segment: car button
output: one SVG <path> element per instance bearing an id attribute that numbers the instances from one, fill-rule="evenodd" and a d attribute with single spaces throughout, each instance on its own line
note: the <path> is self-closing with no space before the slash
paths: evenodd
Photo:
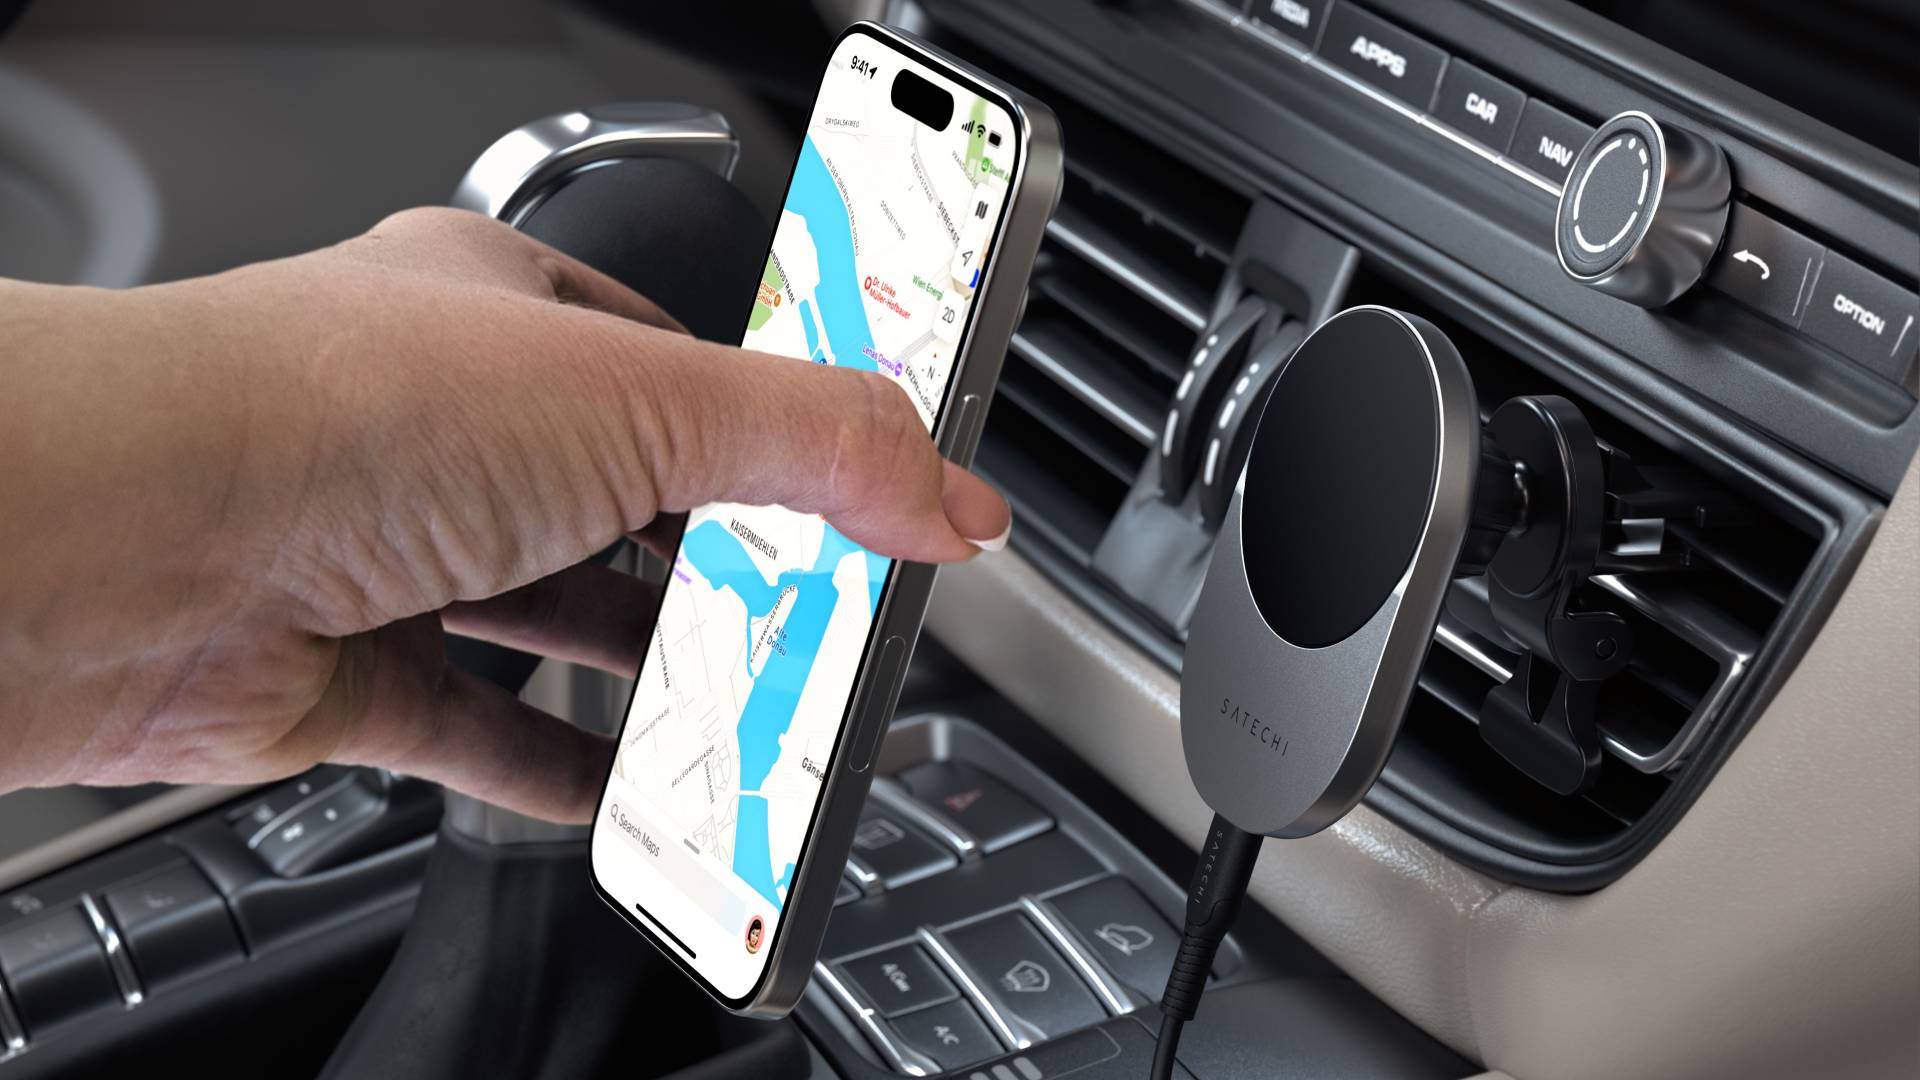
<path id="1" fill-rule="evenodd" d="M 1156 997 L 1164 990 L 1178 947 L 1180 935 L 1130 884 L 1118 877 L 1108 877 L 1052 898 L 1049 902 L 1086 941 L 1093 955 L 1117 978 L 1150 997 Z"/>
<path id="2" fill-rule="evenodd" d="M 958 860 L 953 852 L 914 829 L 896 816 L 870 806 L 864 810 L 854 836 L 852 854 L 879 876 L 886 889 L 898 888 L 934 875 L 957 865 Z"/>
<path id="3" fill-rule="evenodd" d="M 1903 383 L 1913 362 L 1916 343 L 1915 320 L 1917 304 L 1915 295 L 1848 259 L 1829 250 L 1817 276 L 1799 326 L 1803 331 L 1893 382 Z"/>
<path id="4" fill-rule="evenodd" d="M 1332 0 L 1253 0 L 1249 14 L 1263 28 L 1281 36 L 1309 52 L 1314 48 Z"/>
<path id="5" fill-rule="evenodd" d="M 1566 183 L 1574 158 L 1592 135 L 1594 128 L 1536 99 L 1530 99 L 1522 110 L 1507 156 L 1518 164 L 1557 184 Z"/>
<path id="6" fill-rule="evenodd" d="M 106 892 L 105 903 L 124 936 L 135 964 L 148 991 L 158 991 L 208 969 L 244 959 L 241 945 L 224 901 L 192 864 L 184 861 Z"/>
<path id="7" fill-rule="evenodd" d="M 1447 65 L 1432 111 L 1433 117 L 1496 153 L 1505 153 L 1508 149 L 1525 104 L 1525 95 L 1519 90 L 1456 58 Z"/>
<path id="8" fill-rule="evenodd" d="M 101 941 L 90 919 L 75 905 L 0 932 L 0 975 L 4 975 L 28 1038 L 38 1038 L 50 1028 L 99 1009 L 125 1004 Z"/>
<path id="9" fill-rule="evenodd" d="M 1008 913 L 946 932 L 956 956 L 977 974 L 980 986 L 1004 1013 L 1019 1018 L 1050 1037 L 1100 1021 L 1107 1015 L 1091 992 L 1053 947 L 1018 913 Z"/>
<path id="10" fill-rule="evenodd" d="M 1790 326 L 1799 324 L 1808 287 L 1817 280 L 1824 252 L 1822 246 L 1748 207 L 1736 204 L 1731 210 L 1726 237 L 1705 278 L 1710 285 L 1765 315 Z"/>
<path id="11" fill-rule="evenodd" d="M 843 962 L 839 966 L 866 994 L 884 1017 L 897 1017 L 917 1009 L 957 998 L 957 992 L 952 983 L 917 944 L 906 944 Z"/>
<path id="12" fill-rule="evenodd" d="M 1004 1049 L 969 1004 L 961 1000 L 954 1000 L 893 1019 L 890 1025 L 902 1041 L 932 1058 L 945 1070 L 953 1070 L 1001 1054 Z"/>
<path id="13" fill-rule="evenodd" d="M 984 853 L 991 853 L 1047 831 L 1054 823 L 1047 813 L 994 778 L 969 765 L 944 761 L 923 763 L 900 774 L 899 779 L 915 797 L 938 810 L 975 837 Z"/>
<path id="14" fill-rule="evenodd" d="M 1447 53 L 1349 4 L 1341 3 L 1332 10 L 1319 53 L 1328 63 L 1396 99 L 1418 112 L 1425 112 L 1430 105 Z"/>

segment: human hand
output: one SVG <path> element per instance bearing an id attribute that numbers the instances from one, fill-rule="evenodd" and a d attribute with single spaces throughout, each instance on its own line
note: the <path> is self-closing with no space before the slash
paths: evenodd
<path id="1" fill-rule="evenodd" d="M 906 394 L 879 375 L 812 365 L 690 339 L 656 306 L 596 272 L 492 220 L 453 210 L 407 211 L 334 248 L 199 279 L 119 293 L 0 282 L 0 353 L 8 383 L 0 411 L 0 703 L 0 790 L 67 783 L 256 782 L 288 775 L 323 760 L 390 767 L 556 821 L 590 816 L 612 746 L 444 662 L 441 627 L 629 675 L 638 667 L 653 605 L 637 580 L 582 560 L 661 515 L 720 500 L 819 512 L 849 537 L 884 555 L 951 562 L 1005 542 L 1010 510 L 993 489 L 939 457 Z"/>

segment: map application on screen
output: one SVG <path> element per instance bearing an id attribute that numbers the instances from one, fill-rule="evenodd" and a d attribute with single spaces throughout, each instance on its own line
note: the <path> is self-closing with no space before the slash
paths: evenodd
<path id="1" fill-rule="evenodd" d="M 890 573 L 891 561 L 864 550 L 819 517 L 779 508 L 715 504 L 691 513 L 625 723 L 594 838 L 594 863 L 601 885 L 616 901 L 674 939 L 721 994 L 738 998 L 753 990 L 770 952 Z M 861 368 L 897 382 L 931 429 L 939 414 L 1009 185 L 1016 133 L 1006 109 L 870 37 L 854 33 L 838 45 L 816 99 L 741 344 L 806 362 Z M 890 84 L 904 66 L 953 96 L 953 117 L 937 131 L 893 107 Z"/>

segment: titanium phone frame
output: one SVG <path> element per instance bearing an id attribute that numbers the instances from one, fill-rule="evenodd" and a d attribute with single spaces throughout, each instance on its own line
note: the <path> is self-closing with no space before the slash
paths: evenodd
<path id="1" fill-rule="evenodd" d="M 889 571 L 809 827 L 799 850 L 791 886 L 761 974 L 752 989 L 737 999 L 719 993 L 676 946 L 608 893 L 589 859 L 594 891 L 722 1006 L 741 1015 L 777 1020 L 792 1010 L 809 985 L 872 776 L 872 761 L 894 709 L 905 670 L 926 612 L 937 567 L 895 560 Z M 1062 187 L 1062 143 L 1057 119 L 1045 105 L 907 33 L 874 22 L 853 23 L 834 41 L 829 57 L 851 36 L 864 36 L 935 70 L 1005 110 L 1014 125 L 1013 185 L 1001 207 L 996 237 L 986 261 L 932 433 L 943 456 L 964 467 L 970 467 L 1011 336 L 1024 311 L 1028 278 Z M 604 786 L 592 827 L 597 834 L 606 793 Z"/>

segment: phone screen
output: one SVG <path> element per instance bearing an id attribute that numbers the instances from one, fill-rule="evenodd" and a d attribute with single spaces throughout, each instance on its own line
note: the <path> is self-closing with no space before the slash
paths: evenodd
<path id="1" fill-rule="evenodd" d="M 816 516 L 779 508 L 715 504 L 690 514 L 624 725 L 593 836 L 595 878 L 620 910 L 682 958 L 723 1000 L 745 1000 L 760 984 L 799 868 L 893 568 Z M 1007 107 L 872 35 L 853 31 L 835 47 L 818 93 L 740 344 L 800 361 L 877 371 L 905 389 L 931 430 L 940 414 L 1018 159 L 1018 131 Z"/>

